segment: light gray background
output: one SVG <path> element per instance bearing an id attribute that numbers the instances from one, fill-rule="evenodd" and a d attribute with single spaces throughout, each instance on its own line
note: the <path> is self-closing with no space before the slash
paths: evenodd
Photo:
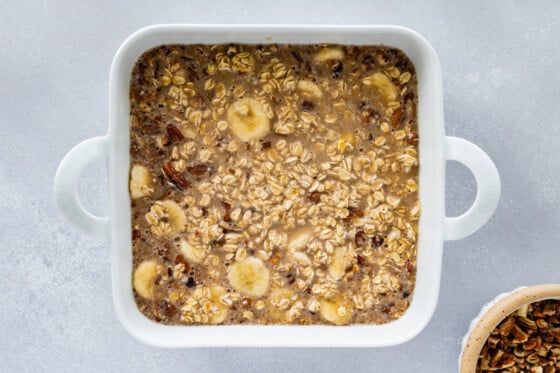
<path id="1" fill-rule="evenodd" d="M 0 371 L 163 371 L 215 372 L 236 371 L 455 372 L 461 339 L 483 304 L 498 294 L 522 285 L 560 281 L 559 267 L 560 215 L 559 209 L 560 149 L 560 2 L 474 1 L 457 3 L 446 1 L 382 1 L 366 5 L 364 1 L 325 1 L 307 4 L 302 1 L 244 2 L 240 0 L 186 1 L 123 1 L 116 5 L 108 1 L 0 1 Z M 113 312 L 108 244 L 90 240 L 68 227 L 54 207 L 52 195 L 53 176 L 60 158 L 79 141 L 106 132 L 108 76 L 112 56 L 125 38 L 140 27 L 165 22 L 218 23 L 287 23 L 396 24 L 411 27 L 425 36 L 437 51 L 443 68 L 446 134 L 464 137 L 485 149 L 500 170 L 503 186 L 501 203 L 490 223 L 469 238 L 445 244 L 440 299 L 434 318 L 416 339 L 396 347 L 377 349 L 221 349 L 165 350 L 142 345 L 126 333 Z M 448 164 L 447 212 L 455 216 L 466 209 L 474 198 L 475 184 L 468 170 L 456 164 Z M 85 204 L 101 214 L 106 209 L 105 170 L 99 163 L 86 172 L 78 187 Z"/>

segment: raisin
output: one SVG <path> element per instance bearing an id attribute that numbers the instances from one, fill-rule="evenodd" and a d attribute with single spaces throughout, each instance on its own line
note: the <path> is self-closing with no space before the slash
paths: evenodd
<path id="1" fill-rule="evenodd" d="M 332 77 L 334 78 L 338 78 L 341 76 L 344 69 L 344 66 L 342 62 L 338 61 L 333 65 L 332 72 Z"/>
<path id="2" fill-rule="evenodd" d="M 189 276 L 186 282 L 186 286 L 189 288 L 192 288 L 196 286 L 196 283 L 193 277 L 191 276 Z"/>
<path id="3" fill-rule="evenodd" d="M 371 238 L 372 247 L 378 247 L 382 245 L 384 241 L 384 239 L 383 237 L 379 235 L 376 235 Z"/>
<path id="4" fill-rule="evenodd" d="M 270 141 L 266 141 L 262 143 L 262 149 L 265 150 L 270 149 L 271 147 L 271 143 Z"/>
<path id="5" fill-rule="evenodd" d="M 314 103 L 310 101 L 304 100 L 302 103 L 302 110 L 308 112 L 306 111 L 310 111 L 314 109 Z"/>
<path id="6" fill-rule="evenodd" d="M 375 59 L 373 55 L 369 54 L 363 57 L 362 64 L 365 69 L 370 69 L 374 67 L 375 67 Z"/>

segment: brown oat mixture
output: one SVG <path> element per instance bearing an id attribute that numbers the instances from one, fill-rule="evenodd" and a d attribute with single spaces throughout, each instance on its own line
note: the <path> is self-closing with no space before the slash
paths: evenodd
<path id="1" fill-rule="evenodd" d="M 166 45 L 144 52 L 133 69 L 130 90 L 130 132 L 133 269 L 132 280 L 138 307 L 148 318 L 166 324 L 343 324 L 385 323 L 399 318 L 409 306 L 414 288 L 416 272 L 417 225 L 420 214 L 418 194 L 417 80 L 413 64 L 400 50 L 381 46 L 299 45 Z"/>
<path id="2" fill-rule="evenodd" d="M 560 300 L 546 300 L 526 305 L 507 317 L 493 330 L 481 351 L 477 365 L 476 372 L 541 373 L 551 373 L 560 372 Z"/>

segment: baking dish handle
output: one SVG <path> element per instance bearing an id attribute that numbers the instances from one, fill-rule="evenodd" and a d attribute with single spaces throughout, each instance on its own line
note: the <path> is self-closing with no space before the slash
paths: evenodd
<path id="1" fill-rule="evenodd" d="M 477 185 L 477 193 L 473 205 L 463 214 L 457 217 L 446 217 L 444 224 L 445 240 L 457 240 L 465 237 L 473 233 L 483 226 L 489 219 L 496 209 L 500 198 L 501 186 L 499 175 L 494 163 L 484 151 L 474 144 L 461 138 L 446 136 L 446 160 L 453 160 L 461 163 L 471 170 L 475 178 Z"/>
<path id="2" fill-rule="evenodd" d="M 58 207 L 66 219 L 70 223 L 80 231 L 93 238 L 109 240 L 109 221 L 107 217 L 99 217 L 92 214 L 86 210 L 80 202 L 77 193 L 76 187 L 77 181 L 83 169 L 95 161 L 107 159 L 107 139 L 104 135 L 88 139 L 78 144 L 67 153 L 60 163 L 55 176 L 54 185 L 55 200 Z"/>

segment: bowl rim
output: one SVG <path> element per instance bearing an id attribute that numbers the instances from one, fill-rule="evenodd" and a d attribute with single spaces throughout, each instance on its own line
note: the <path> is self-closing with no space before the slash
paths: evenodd
<path id="1" fill-rule="evenodd" d="M 479 355 L 483 346 L 490 334 L 501 321 L 521 307 L 528 304 L 549 299 L 560 299 L 560 284 L 542 284 L 526 287 L 518 288 L 509 293 L 503 294 L 499 296 L 495 299 L 495 303 L 492 302 L 483 308 L 480 316 L 473 320 L 474 327 L 472 324 L 463 344 L 462 352 L 460 357 L 459 368 L 459 373 L 475 373 Z"/>

